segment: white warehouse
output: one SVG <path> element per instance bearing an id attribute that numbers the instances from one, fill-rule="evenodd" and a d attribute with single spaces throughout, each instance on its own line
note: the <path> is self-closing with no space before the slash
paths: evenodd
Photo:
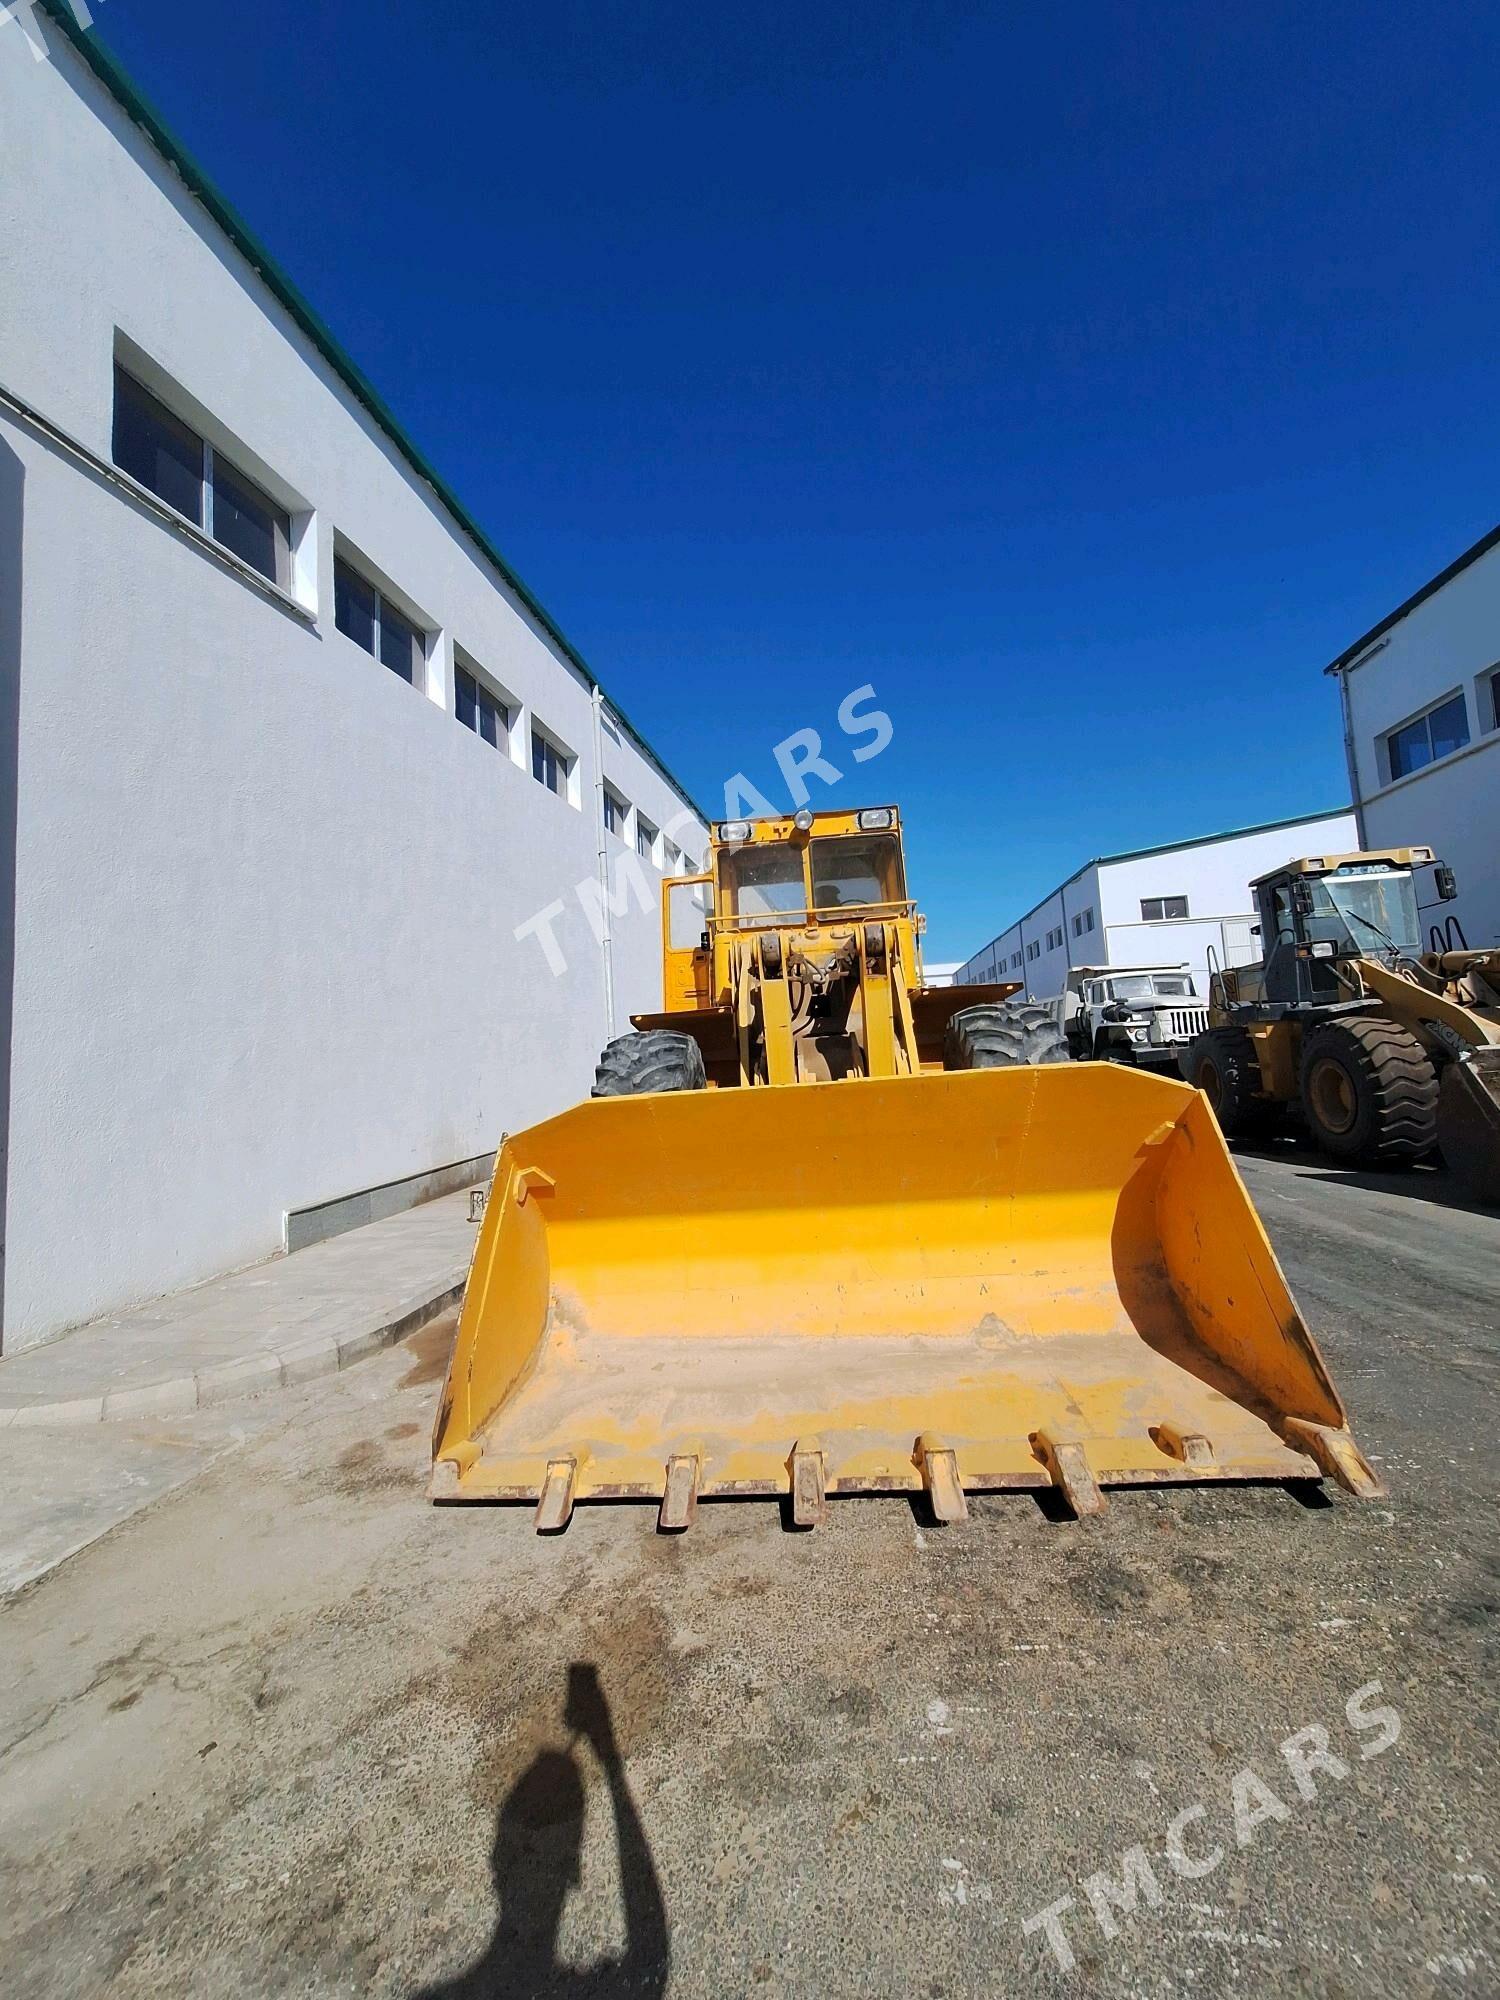
<path id="1" fill-rule="evenodd" d="M 7 902 L 0 926 L 3 1345 L 10 1350 L 481 1174 L 499 1136 L 586 1095 L 599 1047 L 634 1011 L 660 1005 L 659 879 L 703 857 L 707 831 L 692 802 L 301 300 L 90 36 L 49 1 L 0 44 L 0 733 Z"/>
<path id="2" fill-rule="evenodd" d="M 1456 872 L 1458 900 L 1440 905 L 1428 870 L 1417 876 L 1425 929 L 1456 918 L 1459 933 L 1475 948 L 1500 943 L 1500 529 L 1499 525 L 1331 662 L 1325 671 L 1338 678 L 1343 706 L 1346 752 L 1355 807 L 1364 846 L 1427 845 Z"/>
<path id="3" fill-rule="evenodd" d="M 963 964 L 955 978 L 958 985 L 1020 979 L 1029 999 L 1049 999 L 1061 993 L 1074 966 L 1189 965 L 1201 994 L 1206 994 L 1210 951 L 1220 965 L 1247 963 L 1259 954 L 1248 882 L 1288 860 L 1308 854 L 1348 851 L 1356 845 L 1354 816 L 1345 809 L 1206 836 L 1194 840 L 1093 859 Z"/>

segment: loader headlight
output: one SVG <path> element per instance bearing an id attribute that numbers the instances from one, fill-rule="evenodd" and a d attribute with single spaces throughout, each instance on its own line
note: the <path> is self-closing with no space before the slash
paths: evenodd
<path id="1" fill-rule="evenodd" d="M 750 823 L 744 820 L 721 823 L 719 834 L 721 841 L 728 843 L 746 842 L 750 836 Z"/>
<path id="2" fill-rule="evenodd" d="M 860 830 L 888 830 L 892 824 L 892 810 L 887 808 L 861 810 L 857 817 L 857 824 Z"/>
<path id="3" fill-rule="evenodd" d="M 793 824 L 799 831 L 806 832 L 810 831 L 814 821 L 814 815 L 811 809 L 804 807 L 795 814 Z"/>

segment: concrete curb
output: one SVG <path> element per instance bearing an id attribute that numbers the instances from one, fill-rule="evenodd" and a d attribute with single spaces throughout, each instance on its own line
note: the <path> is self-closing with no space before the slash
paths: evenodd
<path id="1" fill-rule="evenodd" d="M 307 1383 L 346 1368 L 411 1334 L 463 1299 L 467 1276 L 441 1290 L 406 1300 L 379 1319 L 338 1336 L 304 1338 L 277 1350 L 264 1350 L 236 1360 L 146 1384 L 60 1400 L 0 1398 L 0 1429 L 15 1426 L 70 1428 L 118 1419 L 180 1416 L 211 1405 Z"/>

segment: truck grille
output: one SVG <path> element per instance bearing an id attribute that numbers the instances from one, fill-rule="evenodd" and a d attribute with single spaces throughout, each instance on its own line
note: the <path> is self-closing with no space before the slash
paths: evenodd
<path id="1" fill-rule="evenodd" d="M 1167 1014 L 1167 1039 L 1173 1042 L 1188 1042 L 1208 1028 L 1208 1017 L 1206 1008 L 1196 1007 L 1169 1010 Z"/>

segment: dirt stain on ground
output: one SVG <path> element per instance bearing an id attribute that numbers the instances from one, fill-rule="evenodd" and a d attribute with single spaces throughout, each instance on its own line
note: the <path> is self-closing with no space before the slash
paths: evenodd
<path id="1" fill-rule="evenodd" d="M 656 1607 L 645 1606 L 625 1615 L 600 1606 L 597 1585 L 582 1571 L 574 1586 L 552 1604 L 553 1663 L 533 1684 L 518 1686 L 515 1671 L 518 1641 L 532 1632 L 535 1618 L 523 1606 L 497 1607 L 477 1625 L 449 1666 L 408 1686 L 405 1699 L 432 1698 L 466 1716 L 476 1727 L 481 1747 L 469 1779 L 470 1797 L 485 1808 L 496 1809 L 537 1754 L 566 1740 L 562 1706 L 566 1683 L 559 1663 L 572 1657 L 595 1662 L 610 1700 L 622 1755 L 639 1754 L 658 1737 L 692 1670 L 670 1650 L 668 1624 Z"/>
<path id="2" fill-rule="evenodd" d="M 334 1462 L 333 1481 L 336 1490 L 347 1497 L 383 1490 L 415 1490 L 417 1483 L 410 1465 L 392 1463 L 379 1442 L 373 1439 L 363 1439 L 347 1447 Z"/>
<path id="3" fill-rule="evenodd" d="M 412 1388 L 441 1380 L 446 1371 L 453 1345 L 459 1317 L 456 1307 L 439 1316 L 402 1343 L 414 1363 L 396 1385 L 400 1389 Z"/>

